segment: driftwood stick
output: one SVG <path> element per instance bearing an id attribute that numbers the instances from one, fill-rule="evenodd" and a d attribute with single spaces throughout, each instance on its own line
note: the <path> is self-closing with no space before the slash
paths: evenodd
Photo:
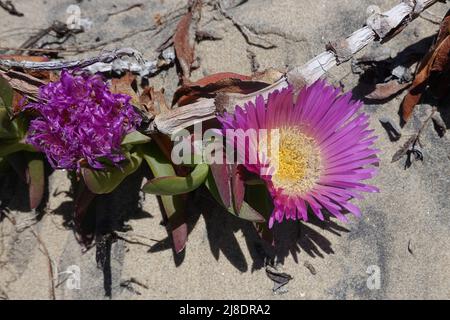
<path id="1" fill-rule="evenodd" d="M 350 59 L 355 54 L 376 39 L 382 40 L 395 33 L 401 31 L 404 26 L 415 18 L 424 10 L 434 4 L 438 0 L 403 0 L 400 4 L 383 13 L 376 13 L 369 17 L 366 26 L 356 31 L 346 38 L 329 44 L 326 51 L 321 53 L 303 65 L 291 69 L 279 80 L 273 85 L 256 93 L 267 95 L 272 91 L 291 85 L 298 86 L 312 83 L 327 73 L 330 69 L 339 64 Z M 156 116 L 153 123 L 153 129 L 166 134 L 170 135 L 180 129 L 186 128 L 197 122 L 212 119 L 216 113 L 225 110 L 232 113 L 236 104 L 242 105 L 247 102 L 255 100 L 256 94 L 240 95 L 223 94 L 214 99 L 205 99 L 195 102 Z"/>
<path id="2" fill-rule="evenodd" d="M 142 55 L 137 50 L 130 48 L 124 48 L 111 51 L 105 51 L 98 56 L 80 60 L 56 60 L 44 62 L 17 61 L 11 60 L 0 60 L 0 67 L 5 69 L 16 68 L 21 68 L 31 70 L 44 70 L 48 71 L 55 70 L 79 68 L 84 68 L 97 63 L 110 63 L 117 59 L 127 56 L 129 57 L 133 57 L 139 62 L 143 62 Z"/>

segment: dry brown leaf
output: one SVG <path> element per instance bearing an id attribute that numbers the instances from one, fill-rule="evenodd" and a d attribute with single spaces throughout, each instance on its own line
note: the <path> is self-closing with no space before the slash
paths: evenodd
<path id="1" fill-rule="evenodd" d="M 403 100 L 401 107 L 402 113 L 402 117 L 405 122 L 410 118 L 414 108 L 419 101 L 424 91 L 429 83 L 431 73 L 440 73 L 445 74 L 450 68 L 450 10 L 449 10 L 441 23 L 440 29 L 438 34 L 436 43 L 424 58 L 421 63 L 416 74 L 410 90 Z M 429 85 L 439 87 L 438 91 L 445 92 L 448 87 L 448 83 L 442 83 L 442 78 L 441 81 L 436 81 Z"/>
<path id="2" fill-rule="evenodd" d="M 166 112 L 170 110 L 167 106 L 165 99 L 164 93 L 160 91 L 156 90 L 152 87 L 146 87 L 142 93 L 139 98 L 139 105 L 145 109 L 150 115 L 150 118 L 152 118 L 158 114 Z"/>
<path id="3" fill-rule="evenodd" d="M 190 77 L 190 73 L 192 65 L 194 61 L 195 30 L 193 30 L 195 26 L 191 23 L 195 20 L 200 18 L 199 17 L 202 4 L 200 0 L 195 0 L 190 7 L 188 12 L 181 18 L 177 26 L 175 33 L 173 37 L 174 47 L 177 59 L 181 69 L 183 78 L 183 82 Z"/>
<path id="4" fill-rule="evenodd" d="M 133 88 L 135 85 L 136 80 L 136 76 L 134 75 L 130 72 L 126 72 L 124 75 L 119 78 L 113 78 L 111 82 L 111 92 L 115 93 L 119 93 L 128 95 L 132 98 L 131 103 L 136 106 L 140 106 L 138 94 L 136 92 Z"/>
<path id="5" fill-rule="evenodd" d="M 0 71 L 0 76 L 9 82 L 14 90 L 13 105 L 13 113 L 15 114 L 20 112 L 20 108 L 25 96 L 32 98 L 38 97 L 39 87 L 49 82 L 56 81 L 59 77 L 56 73 L 48 71 L 36 71 L 28 70 L 21 72 L 12 70 L 6 71 Z M 49 61 L 48 57 L 38 56 L 14 55 L 0 55 L 0 59 L 5 60 L 23 61 L 42 62 Z"/>
<path id="6" fill-rule="evenodd" d="M 201 79 L 193 83 L 186 84 L 179 88 L 175 93 L 172 103 L 181 106 L 195 102 L 200 98 L 213 98 L 220 93 L 235 93 L 248 94 L 257 91 L 266 87 L 271 84 L 260 80 L 252 80 L 251 77 L 234 73 L 217 73 L 219 74 L 214 74 Z"/>
<path id="7" fill-rule="evenodd" d="M 382 83 L 376 84 L 374 91 L 373 91 L 365 96 L 365 98 L 373 100 L 384 100 L 389 98 L 399 93 L 409 86 L 411 84 L 409 83 L 400 83 L 396 80 L 392 80 L 385 83 Z"/>

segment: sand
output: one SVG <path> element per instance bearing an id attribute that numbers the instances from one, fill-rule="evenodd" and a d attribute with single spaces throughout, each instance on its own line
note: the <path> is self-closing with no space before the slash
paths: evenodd
<path id="1" fill-rule="evenodd" d="M 151 249 L 119 240 L 113 244 L 111 254 L 112 299 L 419 299 L 450 298 L 450 244 L 448 235 L 450 231 L 450 151 L 449 134 L 440 139 L 431 125 L 423 135 L 424 162 L 414 162 L 411 168 L 404 170 L 402 161 L 391 163 L 391 157 L 430 112 L 431 106 L 424 104 L 415 110 L 413 119 L 403 130 L 403 135 L 399 142 L 390 142 L 378 119 L 382 115 L 398 120 L 398 109 L 403 94 L 382 105 L 365 105 L 363 110 L 371 115 L 371 126 L 379 137 L 377 147 L 381 149 L 380 173 L 371 182 L 382 190 L 356 203 L 361 207 L 362 219 L 351 218 L 347 225 L 333 219 L 326 223 L 315 221 L 300 224 L 288 222 L 275 228 L 281 243 L 274 251 L 258 238 L 251 224 L 232 216 L 210 202 L 196 200 L 191 203 L 189 211 L 189 241 L 184 254 L 174 257 L 156 198 L 138 191 L 144 181 L 140 173 L 133 175 L 97 211 L 105 217 L 124 216 L 134 233 L 162 241 Z M 229 71 L 250 74 L 251 66 L 247 51 L 254 52 L 260 70 L 271 67 L 283 69 L 302 64 L 323 50 L 326 42 L 349 34 L 365 23 L 367 5 L 376 4 L 383 10 L 396 4 L 398 0 L 340 0 L 334 1 L 252 0 L 228 11 L 232 16 L 275 46 L 272 50 L 251 46 L 229 20 L 220 19 L 210 6 L 205 6 L 201 26 L 203 30 L 212 30 L 223 39 L 216 41 L 204 41 L 197 44 L 196 51 L 200 66 L 193 74 L 193 80 L 215 72 Z M 63 273 L 57 275 L 56 299 L 105 299 L 103 271 L 96 266 L 94 248 L 83 253 L 66 222 L 72 208 L 72 199 L 67 193 L 71 186 L 64 171 L 51 173 L 48 181 L 49 193 L 44 215 L 32 227 L 42 238 L 58 273 L 76 265 L 80 271 L 80 288 Z M 0 223 L 1 240 L 0 253 L 0 297 L 12 299 L 49 299 L 48 261 L 28 228 L 19 234 L 7 220 Z M 90 20 L 93 24 L 91 29 L 74 37 L 68 43 L 78 45 L 111 39 L 132 30 L 139 30 L 154 23 L 154 15 L 167 13 L 183 6 L 183 0 L 147 0 L 144 9 L 137 8 L 112 16 L 107 15 L 128 7 L 132 2 L 91 0 L 79 3 L 82 17 Z M 17 47 L 37 29 L 48 26 L 55 19 L 65 21 L 70 1 L 36 1 L 18 0 L 13 3 L 26 17 L 13 17 L 0 9 L 0 46 Z M 10 199 L 11 214 L 23 225 L 34 223 L 34 213 L 27 210 L 26 187 L 12 176 L 0 179 L 1 199 Z M 408 46 L 435 33 L 439 26 L 419 17 L 399 35 L 383 45 L 398 53 Z M 149 59 L 156 56 L 155 50 L 173 31 L 175 20 L 163 32 L 141 32 L 107 48 L 131 46 L 141 51 Z M 264 258 L 275 255 L 280 270 L 294 277 L 284 288 L 285 293 L 273 293 L 273 282 L 265 275 Z M 336 85 L 340 79 L 346 90 L 353 90 L 358 84 L 358 76 L 351 73 L 349 62 L 332 69 L 327 78 Z M 165 88 L 167 97 L 171 96 L 177 85 L 177 75 L 172 67 L 149 81 L 152 86 Z M 429 11 L 441 18 L 449 7 L 448 2 L 435 4 Z M 128 288 L 120 284 L 132 278 L 146 286 L 133 284 Z M 441 113 L 448 126 L 450 121 L 448 110 Z M 315 275 L 304 264 L 314 266 Z"/>

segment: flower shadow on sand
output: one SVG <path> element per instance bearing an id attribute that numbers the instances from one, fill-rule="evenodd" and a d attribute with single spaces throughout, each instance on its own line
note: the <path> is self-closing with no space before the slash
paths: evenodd
<path id="1" fill-rule="evenodd" d="M 274 234 L 276 245 L 272 246 L 260 238 L 251 222 L 239 218 L 232 215 L 214 201 L 205 195 L 207 191 L 200 188 L 188 209 L 188 229 L 190 233 L 202 215 L 205 223 L 207 238 L 211 252 L 217 261 L 221 254 L 237 269 L 242 272 L 249 271 L 249 264 L 245 256 L 241 245 L 238 240 L 241 234 L 251 258 L 251 272 L 265 267 L 266 261 L 273 259 L 277 262 L 283 263 L 287 257 L 291 255 L 295 262 L 299 263 L 299 253 L 303 251 L 311 257 L 325 258 L 326 255 L 334 253 L 331 242 L 325 234 L 329 233 L 339 236 L 349 230 L 339 225 L 333 220 L 327 219 L 322 221 L 312 215 L 308 222 L 294 221 L 288 221 L 274 225 Z M 171 249 L 171 239 L 167 238 L 148 251 L 155 252 Z M 185 254 L 183 250 L 182 254 L 174 255 L 176 265 L 180 265 L 184 261 Z M 320 232 L 315 229 L 321 228 Z"/>

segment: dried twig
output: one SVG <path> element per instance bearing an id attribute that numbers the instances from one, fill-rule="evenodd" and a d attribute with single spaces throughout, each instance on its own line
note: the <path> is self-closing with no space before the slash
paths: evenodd
<path id="1" fill-rule="evenodd" d="M 67 26 L 67 24 L 56 20 L 48 27 L 39 31 L 24 42 L 20 47 L 21 48 L 25 49 L 33 47 L 40 40 L 48 34 L 53 31 L 56 35 L 56 37 L 61 38 L 65 37 L 65 40 L 77 33 L 83 32 L 83 29 L 72 29 Z M 28 51 L 36 51 L 31 49 Z"/>
<path id="2" fill-rule="evenodd" d="M 312 275 L 316 275 L 317 273 L 316 269 L 314 267 L 310 262 L 306 261 L 305 260 L 304 265 L 308 270 L 309 270 Z"/>
<path id="3" fill-rule="evenodd" d="M 161 241 L 159 240 L 158 240 L 146 237 L 145 236 L 129 232 L 123 232 L 115 231 L 114 234 L 117 238 L 131 244 L 136 244 L 151 248 L 153 247 L 153 243 L 157 243 Z"/>
<path id="4" fill-rule="evenodd" d="M 98 49 L 110 44 L 120 42 L 135 36 L 139 34 L 148 32 L 153 31 L 157 31 L 152 35 L 155 36 L 160 32 L 167 27 L 167 25 L 173 22 L 177 19 L 185 14 L 187 6 L 182 7 L 177 9 L 163 16 L 160 16 L 159 21 L 163 21 L 161 23 L 157 23 L 148 27 L 143 28 L 138 30 L 134 30 L 114 38 L 83 47 L 78 48 L 76 52 L 85 52 Z M 164 23 L 164 25 L 161 24 Z"/>
<path id="5" fill-rule="evenodd" d="M 122 285 L 127 286 L 132 283 L 137 285 L 146 289 L 149 289 L 148 285 L 143 282 L 139 280 L 134 277 L 132 277 L 128 279 L 121 282 L 121 287 Z"/>
<path id="6" fill-rule="evenodd" d="M 108 18 L 112 16 L 117 15 L 122 13 L 127 12 L 135 8 L 140 8 L 141 10 L 144 6 L 144 4 L 142 3 L 138 3 L 131 5 L 126 8 L 110 13 L 108 13 Z"/>
<path id="7" fill-rule="evenodd" d="M 110 51 L 106 51 L 95 57 L 85 59 L 77 60 L 71 60 L 67 61 L 63 60 L 59 60 L 44 62 L 17 61 L 9 60 L 0 60 L 0 68 L 8 69 L 13 68 L 19 68 L 31 70 L 47 70 L 45 71 L 55 70 L 79 68 L 84 68 L 91 65 L 100 62 L 109 63 L 124 56 L 133 57 L 139 62 L 143 62 L 142 55 L 137 50 L 130 48 L 123 48 Z"/>
<path id="8" fill-rule="evenodd" d="M 0 1 L 0 7 L 7 11 L 9 14 L 21 17 L 25 15 L 17 10 L 14 5 L 10 0 L 6 0 L 8 1 Z"/>
<path id="9" fill-rule="evenodd" d="M 275 48 L 276 45 L 264 39 L 258 35 L 253 33 L 248 27 L 238 21 L 231 15 L 222 7 L 222 3 L 220 1 L 216 4 L 219 11 L 226 19 L 230 20 L 237 29 L 242 35 L 248 44 L 251 45 L 262 48 L 267 49 Z"/>
<path id="10" fill-rule="evenodd" d="M 411 164 L 410 158 L 412 154 L 418 159 L 422 160 L 423 158 L 422 152 L 417 147 L 417 145 L 421 145 L 420 141 L 420 137 L 423 132 L 433 117 L 437 110 L 434 106 L 431 113 L 422 124 L 417 133 L 410 137 L 404 144 L 393 156 L 391 162 L 395 162 L 401 159 L 405 155 L 409 156 L 405 165 L 405 168 L 408 168 Z"/>

